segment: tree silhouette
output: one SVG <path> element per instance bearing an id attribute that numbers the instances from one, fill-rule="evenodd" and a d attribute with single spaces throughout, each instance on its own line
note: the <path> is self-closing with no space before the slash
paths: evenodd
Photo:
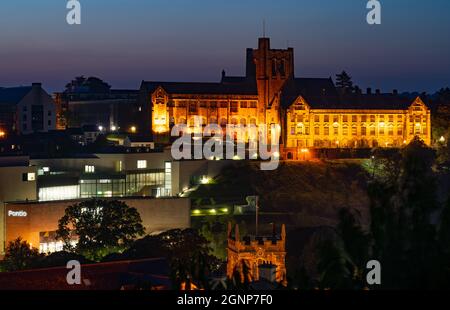
<path id="1" fill-rule="evenodd" d="M 339 74 L 336 74 L 336 87 L 344 91 L 348 92 L 352 92 L 354 89 L 354 88 L 351 76 L 350 76 L 345 72 L 347 71 L 343 71 Z"/>
<path id="2" fill-rule="evenodd" d="M 20 270 L 31 269 L 37 264 L 39 259 L 43 257 L 43 255 L 40 255 L 37 249 L 31 247 L 27 242 L 23 240 L 19 237 L 13 241 L 10 241 L 6 247 L 4 259 L 0 262 L 0 266 L 2 270 L 7 271 L 16 271 Z"/>
<path id="3" fill-rule="evenodd" d="M 135 208 L 131 208 L 123 202 L 115 200 L 102 200 L 92 199 L 68 207 L 65 211 L 65 215 L 59 220 L 57 233 L 57 237 L 61 239 L 65 242 L 65 248 L 76 252 L 83 255 L 92 260 L 98 260 L 110 253 L 122 249 L 127 248 L 136 237 L 144 234 L 144 228 L 139 213 Z M 78 242 L 75 248 L 73 249 L 70 242 L 73 235 L 78 237 Z"/>

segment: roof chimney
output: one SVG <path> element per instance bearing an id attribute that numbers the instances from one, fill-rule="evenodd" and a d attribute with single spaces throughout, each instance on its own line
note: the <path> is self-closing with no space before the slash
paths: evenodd
<path id="1" fill-rule="evenodd" d="M 372 94 L 372 89 L 371 88 L 367 88 L 367 93 L 368 95 Z"/>
<path id="2" fill-rule="evenodd" d="M 32 83 L 32 88 L 41 88 L 42 87 L 42 83 Z"/>
<path id="3" fill-rule="evenodd" d="M 381 92 L 380 91 L 380 89 L 376 89 L 376 93 L 378 96 Z"/>
<path id="4" fill-rule="evenodd" d="M 394 89 L 393 92 L 394 95 L 398 95 L 398 90 L 396 89 Z"/>

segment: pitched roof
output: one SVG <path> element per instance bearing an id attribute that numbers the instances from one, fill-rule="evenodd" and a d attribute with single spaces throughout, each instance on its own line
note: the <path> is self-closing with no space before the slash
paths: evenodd
<path id="1" fill-rule="evenodd" d="M 18 87 L 4 88 L 0 88 L 0 104 L 15 104 L 19 103 L 31 90 L 32 88 L 31 86 L 28 86 L 24 87 Z"/>
<path id="2" fill-rule="evenodd" d="M 167 92 L 171 94 L 183 94 L 216 95 L 257 95 L 256 83 L 214 83 L 192 82 L 155 82 L 143 81 L 141 87 L 141 88 L 148 92 L 154 92 L 158 87 L 162 87 Z"/>
<path id="3" fill-rule="evenodd" d="M 413 102 L 410 98 L 404 97 L 400 95 L 387 93 L 381 93 L 379 94 L 346 94 L 342 95 L 341 100 L 341 108 L 346 109 L 372 109 L 395 110 L 404 110 L 409 108 Z"/>
<path id="4" fill-rule="evenodd" d="M 338 93 L 331 78 L 295 78 L 294 80 L 288 81 L 284 88 L 282 93 L 281 104 L 284 108 L 289 108 L 300 95 L 314 108 L 330 108 L 339 105 L 339 98 Z"/>
<path id="5" fill-rule="evenodd" d="M 337 90 L 331 78 L 297 78 L 287 83 L 288 84 L 284 87 L 281 101 L 283 108 L 289 108 L 299 96 L 302 96 L 313 109 L 360 109 L 403 110 L 409 108 L 413 101 L 409 98 L 397 94 L 387 93 L 375 93 L 371 94 L 353 93 L 342 93 Z"/>

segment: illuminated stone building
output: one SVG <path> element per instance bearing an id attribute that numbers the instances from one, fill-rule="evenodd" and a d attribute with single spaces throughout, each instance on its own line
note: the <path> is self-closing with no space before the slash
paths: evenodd
<path id="1" fill-rule="evenodd" d="M 430 111 L 420 98 L 413 100 L 399 96 L 396 91 L 384 95 L 378 90 L 372 93 L 370 89 L 364 94 L 360 91 L 349 93 L 336 88 L 331 78 L 295 78 L 294 73 L 294 53 L 292 48 L 284 49 L 271 49 L 269 38 L 260 38 L 258 49 L 247 49 L 246 66 L 246 75 L 241 77 L 227 76 L 223 71 L 221 82 L 212 83 L 142 82 L 138 104 L 144 128 L 150 128 L 156 137 L 168 137 L 173 124 L 186 124 L 194 128 L 194 116 L 200 117 L 203 124 L 252 124 L 279 125 L 281 129 L 281 142 L 284 156 L 288 159 L 297 159 L 300 152 L 306 152 L 310 148 L 394 147 L 402 146 L 417 135 L 430 145 L 431 134 Z"/>
<path id="2" fill-rule="evenodd" d="M 235 226 L 234 234 L 233 235 L 231 223 L 228 223 L 228 230 L 227 266 L 227 277 L 232 278 L 237 271 L 241 276 L 242 282 L 246 275 L 249 282 L 258 281 L 262 276 L 260 273 L 261 269 L 270 266 L 274 267 L 275 281 L 283 285 L 287 284 L 285 261 L 286 253 L 286 233 L 285 224 L 282 225 L 281 234 L 277 235 L 274 231 L 272 236 L 267 237 L 265 236 L 246 236 L 241 239 L 239 232 L 239 225 Z M 249 272 L 244 272 L 245 268 Z"/>

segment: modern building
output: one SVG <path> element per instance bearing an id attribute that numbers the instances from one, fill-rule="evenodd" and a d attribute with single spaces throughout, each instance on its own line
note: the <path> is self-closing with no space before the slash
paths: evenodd
<path id="1" fill-rule="evenodd" d="M 4 229 L 4 237 L 5 244 L 19 237 L 26 241 L 33 247 L 38 248 L 41 253 L 51 253 L 63 250 L 63 241 L 56 239 L 56 232 L 58 228 L 58 221 L 64 216 L 66 208 L 84 200 L 82 199 L 76 199 L 74 200 L 67 200 L 43 202 L 16 202 L 7 203 L 2 206 L 3 210 L 4 221 L 0 224 Z M 184 229 L 190 227 L 190 199 L 186 198 L 163 198 L 159 199 L 144 197 L 127 197 L 118 199 L 131 207 L 136 208 L 140 215 L 146 234 L 157 234 L 172 229 Z M 4 252 L 3 243 L 0 252 Z M 75 238 L 72 242 L 77 242 Z"/>
<path id="2" fill-rule="evenodd" d="M 108 151 L 89 154 L 75 154 L 65 157 L 50 158 L 23 156 L 0 156 L 0 254 L 2 253 L 7 242 L 20 236 L 45 253 L 61 249 L 61 243 L 54 239 L 58 219 L 62 217 L 66 207 L 89 198 L 118 199 L 138 209 L 147 233 L 155 233 L 170 229 L 189 227 L 191 214 L 190 199 L 179 197 L 186 190 L 198 184 L 202 178 L 216 177 L 224 166 L 229 165 L 231 161 L 173 161 L 170 149 L 126 148 L 113 147 Z"/>
<path id="3" fill-rule="evenodd" d="M 258 49 L 246 49 L 246 76 L 228 76 L 223 71 L 221 81 L 216 83 L 186 83 L 142 81 L 138 103 L 140 119 L 144 122 L 143 127 L 150 128 L 158 141 L 166 141 L 173 124 L 186 124 L 195 131 L 194 117 L 199 117 L 203 124 L 266 125 L 280 125 L 284 158 L 297 159 L 304 148 L 362 148 L 379 146 L 388 147 L 399 147 L 408 142 L 416 135 L 430 145 L 431 134 L 430 110 L 420 98 L 412 101 L 399 95 L 396 91 L 384 95 L 378 90 L 372 93 L 370 89 L 364 94 L 360 91 L 349 92 L 336 88 L 331 78 L 297 78 L 294 74 L 294 52 L 292 48 L 284 49 L 271 49 L 269 38 L 260 38 Z"/>
<path id="4" fill-rule="evenodd" d="M 0 88 L 0 138 L 13 134 L 28 134 L 36 132 L 46 132 L 56 129 L 56 111 L 54 102 L 52 98 L 42 87 L 41 83 L 33 83 L 32 86 L 26 86 L 6 88 Z"/>

